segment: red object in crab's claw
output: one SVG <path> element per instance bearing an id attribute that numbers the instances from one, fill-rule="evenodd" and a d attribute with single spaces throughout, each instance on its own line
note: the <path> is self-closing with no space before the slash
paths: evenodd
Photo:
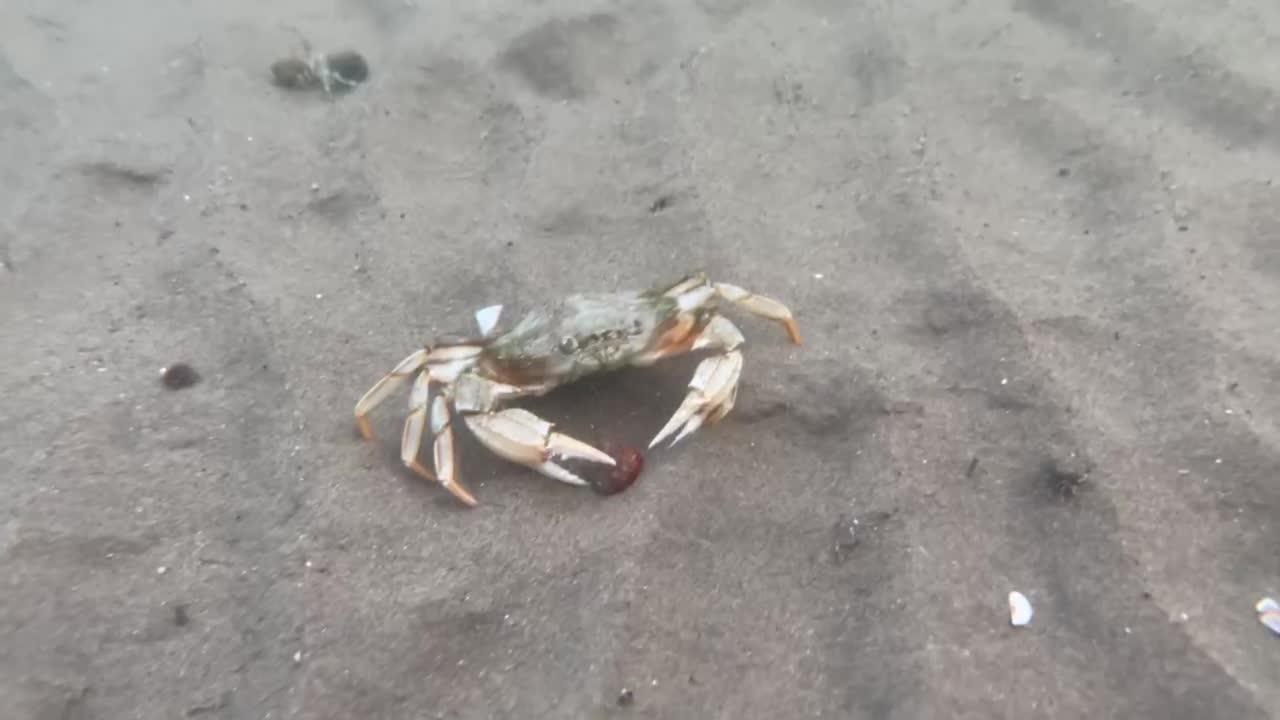
<path id="1" fill-rule="evenodd" d="M 605 443 L 602 449 L 615 459 L 616 465 L 610 468 L 604 473 L 593 473 L 590 482 L 593 489 L 603 495 L 613 495 L 623 492 L 637 480 L 643 469 L 644 457 L 640 449 L 633 446 L 618 445 L 613 443 Z"/>

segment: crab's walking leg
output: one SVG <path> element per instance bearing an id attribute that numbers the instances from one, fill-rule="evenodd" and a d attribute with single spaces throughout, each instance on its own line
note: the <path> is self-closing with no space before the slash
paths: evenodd
<path id="1" fill-rule="evenodd" d="M 724 316 L 714 316 L 706 326 L 690 350 L 720 349 L 723 353 L 702 360 L 689 384 L 690 389 L 683 402 L 668 422 L 651 441 L 648 447 L 652 448 L 676 431 L 680 431 L 672 441 L 674 445 L 706 423 L 713 423 L 724 417 L 734 406 L 744 358 L 738 349 L 744 341 L 740 331 Z"/>
<path id="2" fill-rule="evenodd" d="M 712 284 L 717 295 L 725 299 L 741 306 L 754 314 L 782 323 L 786 330 L 791 341 L 797 345 L 802 345 L 802 340 L 798 325 L 789 309 L 779 301 L 765 296 L 754 294 L 740 287 L 725 283 L 716 282 Z"/>
<path id="3" fill-rule="evenodd" d="M 422 372 L 416 377 L 409 402 L 410 412 L 404 423 L 401 442 L 401 456 L 405 465 L 418 474 L 429 480 L 437 480 L 436 476 L 423 466 L 418 459 L 422 437 L 427 423 L 430 382 L 429 372 Z"/>
<path id="4" fill-rule="evenodd" d="M 616 461 L 609 455 L 587 444 L 566 435 L 553 431 L 552 424 L 523 409 L 512 408 L 498 412 L 464 416 L 469 427 L 480 441 L 496 454 L 506 459 L 529 467 L 549 477 L 572 485 L 586 485 L 586 481 L 564 467 L 556 463 L 555 459 L 580 459 L 616 466 Z"/>
<path id="5" fill-rule="evenodd" d="M 783 324 L 792 342 L 798 345 L 803 344 L 798 325 L 789 309 L 779 301 L 768 297 L 752 293 L 738 286 L 726 283 L 713 282 L 703 273 L 696 273 L 685 278 L 664 291 L 665 295 L 676 299 L 682 310 L 689 310 L 702 305 L 713 295 L 734 303 L 759 316 L 779 322 Z"/>
<path id="6" fill-rule="evenodd" d="M 438 482 L 469 506 L 475 506 L 477 502 L 467 489 L 461 485 L 456 476 L 456 456 L 450 412 L 446 398 L 441 395 L 430 398 L 431 376 L 429 372 L 421 372 L 415 381 L 410 401 L 410 413 L 404 424 L 401 447 L 401 457 L 406 466 L 424 478 Z M 428 422 L 428 409 L 430 413 L 429 421 L 433 442 L 433 455 L 435 474 L 423 466 L 419 459 L 422 438 Z"/>
<path id="7" fill-rule="evenodd" d="M 467 489 L 459 481 L 456 471 L 456 454 L 452 422 L 452 416 L 445 398 L 437 395 L 432 403 L 431 416 L 431 429 L 434 435 L 433 456 L 439 482 L 460 500 L 470 506 L 475 506 L 477 502 Z"/>
<path id="8" fill-rule="evenodd" d="M 409 378 L 426 364 L 427 350 L 421 348 L 407 357 L 393 370 L 381 379 L 357 402 L 354 412 L 357 423 L 363 437 L 367 440 L 374 440 L 374 434 L 368 415 L 381 403 L 398 390 Z"/>

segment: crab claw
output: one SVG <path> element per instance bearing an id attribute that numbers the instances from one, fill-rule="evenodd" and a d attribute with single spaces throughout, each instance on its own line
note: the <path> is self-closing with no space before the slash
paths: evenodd
<path id="1" fill-rule="evenodd" d="M 482 443 L 496 454 L 510 461 L 524 465 L 554 479 L 573 485 L 585 485 L 588 483 L 566 468 L 556 463 L 554 459 L 580 459 L 613 466 L 617 463 L 611 456 L 583 442 L 552 430 L 552 424 L 523 409 L 513 408 L 490 414 L 464 416 L 469 428 Z"/>
<path id="2" fill-rule="evenodd" d="M 714 423 L 725 416 L 732 408 L 736 399 L 736 392 L 743 362 L 741 352 L 734 350 L 722 355 L 710 357 L 701 362 L 689 384 L 690 390 L 679 408 L 668 422 L 651 441 L 649 447 L 653 448 L 677 430 L 681 430 L 671 442 L 672 446 L 708 422 Z"/>

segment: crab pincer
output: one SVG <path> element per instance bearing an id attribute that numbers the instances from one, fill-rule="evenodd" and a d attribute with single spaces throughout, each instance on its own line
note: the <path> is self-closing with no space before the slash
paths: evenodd
<path id="1" fill-rule="evenodd" d="M 576 485 L 588 485 L 587 481 L 555 461 L 560 460 L 585 460 L 612 466 L 617 462 L 608 454 L 572 437 L 553 431 L 552 424 L 523 409 L 511 408 L 494 414 L 467 416 L 467 425 L 480 441 L 496 454 L 510 461 L 524 465 L 565 483 Z"/>

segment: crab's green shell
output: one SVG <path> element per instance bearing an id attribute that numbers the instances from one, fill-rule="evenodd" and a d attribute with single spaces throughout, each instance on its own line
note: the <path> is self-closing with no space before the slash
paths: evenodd
<path id="1" fill-rule="evenodd" d="M 617 294 L 581 294 L 569 296 L 559 303 L 533 310 L 527 314 L 509 331 L 495 338 L 485 351 L 486 360 L 498 374 L 515 376 L 524 382 L 562 384 L 592 373 L 620 368 L 651 348 L 662 327 L 677 314 L 678 306 L 675 299 L 645 292 Z"/>

